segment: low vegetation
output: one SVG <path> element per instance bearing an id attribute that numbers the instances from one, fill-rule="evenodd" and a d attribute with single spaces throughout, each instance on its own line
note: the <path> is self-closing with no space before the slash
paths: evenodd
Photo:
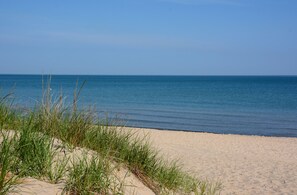
<path id="1" fill-rule="evenodd" d="M 212 186 L 208 183 L 199 180 L 183 170 L 178 162 L 168 162 L 159 155 L 157 151 L 150 144 L 148 138 L 139 136 L 132 132 L 128 131 L 121 131 L 121 128 L 110 124 L 109 120 L 100 120 L 92 108 L 86 109 L 82 107 L 78 108 L 77 104 L 79 95 L 81 88 L 74 93 L 73 103 L 69 106 L 65 105 L 65 100 L 62 94 L 55 99 L 51 93 L 48 87 L 41 102 L 33 110 L 25 112 L 21 112 L 15 109 L 9 100 L 9 95 L 0 99 L 0 129 L 13 129 L 17 131 L 13 136 L 9 136 L 2 131 L 0 150 L 0 168 L 1 172 L 0 179 L 0 194 L 8 192 L 19 177 L 29 176 L 56 183 L 64 179 L 66 183 L 64 191 L 71 194 L 87 194 L 91 193 L 108 194 L 117 194 L 122 192 L 122 189 L 115 183 L 112 169 L 111 162 L 120 164 L 126 167 L 146 185 L 150 188 L 157 194 L 174 192 L 175 193 L 214 194 L 218 192 L 218 185 Z M 76 162 L 66 157 L 60 158 L 57 163 L 57 150 L 54 146 L 54 139 L 59 139 L 70 148 L 81 147 L 95 151 L 99 155 L 93 156 L 90 160 L 85 157 Z"/>
<path id="2" fill-rule="evenodd" d="M 1 135 L 0 152 L 0 194 L 4 194 L 8 192 L 16 182 L 17 176 L 13 175 L 10 171 L 12 168 L 12 164 L 16 164 L 16 160 L 14 155 L 12 155 L 13 153 L 15 141 L 15 136 L 11 137 L 7 134 L 6 134 L 1 131 Z"/>
<path id="3" fill-rule="evenodd" d="M 67 178 L 66 184 L 65 191 L 71 194 L 87 194 L 91 193 L 106 194 L 119 194 L 121 191 L 120 185 L 118 186 L 116 185 L 115 178 L 110 177 L 113 171 L 112 170 L 111 165 L 107 159 L 95 157 L 88 159 L 85 154 L 78 162 L 73 163 L 72 169 L 70 170 L 68 180 Z"/>

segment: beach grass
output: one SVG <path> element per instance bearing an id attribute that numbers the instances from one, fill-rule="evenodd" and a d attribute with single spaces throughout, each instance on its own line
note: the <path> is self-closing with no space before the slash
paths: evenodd
<path id="1" fill-rule="evenodd" d="M 118 127 L 102 126 L 98 126 L 92 129 L 87 132 L 85 142 L 82 144 L 86 147 L 104 154 L 108 154 L 114 158 L 114 159 L 127 165 L 130 170 L 144 183 L 152 189 L 156 193 L 172 191 L 177 191 L 189 193 L 190 192 L 197 192 L 201 191 L 200 186 L 200 181 L 184 171 L 178 162 L 169 162 L 161 158 L 157 150 L 153 148 L 149 142 L 149 139 L 145 137 L 140 137 L 128 131 L 121 131 Z"/>
<path id="2" fill-rule="evenodd" d="M 10 191 L 13 186 L 17 180 L 18 176 L 11 173 L 12 164 L 15 164 L 17 159 L 16 159 L 14 155 L 12 155 L 14 152 L 14 145 L 16 137 L 15 136 L 11 137 L 7 134 L 1 131 L 1 135 L 0 152 L 0 194 L 5 194 Z"/>
<path id="3" fill-rule="evenodd" d="M 62 178 L 65 173 L 67 159 L 65 159 L 59 167 L 53 167 L 53 161 L 55 153 L 52 148 L 53 144 L 53 138 L 57 138 L 72 147 L 82 147 L 93 150 L 110 160 L 124 165 L 147 186 L 153 190 L 156 194 L 173 192 L 178 193 L 213 194 L 217 192 L 216 187 L 209 187 L 211 184 L 201 181 L 185 171 L 177 161 L 172 162 L 168 161 L 159 155 L 158 151 L 151 146 L 148 137 L 138 135 L 131 131 L 122 131 L 120 127 L 110 123 L 109 120 L 100 120 L 96 114 L 96 110 L 92 108 L 85 109 L 81 106 L 78 110 L 78 99 L 81 89 L 75 91 L 72 104 L 66 106 L 65 99 L 61 93 L 56 99 L 51 92 L 49 85 L 43 93 L 42 101 L 33 109 L 25 114 L 19 114 L 7 100 L 7 96 L 1 99 L 0 104 L 1 128 L 8 129 L 12 128 L 19 131 L 19 137 L 15 144 L 14 156 L 21 161 L 18 166 L 12 167 L 12 170 L 22 176 L 30 176 L 39 178 L 46 177 L 55 184 Z M 68 171 L 70 172 L 66 187 L 68 192 L 83 193 L 87 193 L 87 191 L 105 192 L 110 190 L 107 177 L 110 173 L 106 167 L 106 161 L 102 161 L 100 159 L 92 159 L 90 164 L 81 161 L 77 164 L 73 164 L 73 168 Z M 102 178 L 97 178 L 94 172 L 102 172 Z M 78 179 L 82 177 L 87 180 L 79 184 Z M 92 185 L 97 181 L 97 186 Z M 57 168 L 56 172 L 52 171 Z"/>
<path id="4" fill-rule="evenodd" d="M 39 132 L 35 131 L 32 121 L 31 117 L 29 117 L 28 121 L 25 121 L 20 130 L 19 137 L 18 141 L 16 142 L 15 151 L 16 155 L 19 160 L 18 166 L 15 167 L 16 170 L 21 170 L 22 176 L 29 176 L 38 178 L 47 176 L 51 168 L 53 161 L 54 156 L 54 152 L 52 148 L 53 142 L 53 138 Z"/>
<path id="5" fill-rule="evenodd" d="M 2 127 L 4 129 L 11 129 L 18 128 L 20 119 L 19 114 L 18 114 L 16 109 L 13 108 L 13 104 L 12 93 L 8 93 L 7 95 L 1 96 L 0 95 L 0 127 Z M 1 95 L 1 92 L 0 94 Z"/>
<path id="6" fill-rule="evenodd" d="M 72 167 L 69 172 L 69 176 L 66 181 L 66 186 L 64 190 L 70 194 L 96 194 L 94 193 L 103 194 L 122 194 L 120 186 L 122 185 L 117 185 L 115 178 L 111 176 L 113 175 L 111 165 L 108 159 L 97 156 L 93 156 L 90 158 L 85 154 L 77 161 L 72 163 Z"/>
<path id="7" fill-rule="evenodd" d="M 52 161 L 50 169 L 48 170 L 47 177 L 50 183 L 56 184 L 60 182 L 61 181 L 66 178 L 69 170 L 69 164 L 70 158 L 64 155 L 61 157 L 56 157 L 59 155 L 55 154 L 54 160 Z M 57 153 L 57 150 L 56 151 Z"/>

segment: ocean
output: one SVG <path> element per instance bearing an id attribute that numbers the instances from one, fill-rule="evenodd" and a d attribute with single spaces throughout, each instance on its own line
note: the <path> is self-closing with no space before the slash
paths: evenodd
<path id="1" fill-rule="evenodd" d="M 163 129 L 231 134 L 297 137 L 297 76 L 291 76 L 97 76 L 51 75 L 51 90 L 54 95 L 58 96 L 61 90 L 66 97 L 66 101 L 71 102 L 76 83 L 81 84 L 86 82 L 80 95 L 79 106 L 95 106 L 100 116 L 107 115 L 112 118 L 116 118 L 127 126 Z M 47 81 L 48 77 L 39 75 L 0 75 L 0 92 L 3 96 L 9 92 L 13 92 L 16 104 L 25 107 L 32 107 L 42 98 L 42 80 Z"/>

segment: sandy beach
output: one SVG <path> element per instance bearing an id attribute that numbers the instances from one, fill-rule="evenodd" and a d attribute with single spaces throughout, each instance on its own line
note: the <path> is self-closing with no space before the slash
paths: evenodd
<path id="1" fill-rule="evenodd" d="M 75 194 L 173 195 L 297 195 L 297 0 L 179 0 L 45 1 L 9 1 L 0 1 L 0 195 L 50 195 Z"/>
<path id="2" fill-rule="evenodd" d="M 138 132 L 148 134 L 151 138 L 152 144 L 163 154 L 171 159 L 180 159 L 185 168 L 191 170 L 202 179 L 206 178 L 212 181 L 220 181 L 223 186 L 222 194 L 297 194 L 297 138 L 269 137 L 255 136 L 227 135 L 204 133 L 170 131 L 162 130 L 133 128 Z"/>
<path id="3" fill-rule="evenodd" d="M 121 130 L 128 131 L 132 130 L 141 136 L 148 135 L 150 138 L 152 146 L 156 148 L 165 159 L 173 160 L 179 159 L 185 170 L 189 171 L 200 178 L 214 183 L 219 182 L 222 184 L 222 189 L 221 194 L 246 194 L 250 195 L 257 194 L 297 194 L 297 138 L 271 137 L 218 134 L 163 130 L 136 128 L 125 128 Z M 31 178 L 25 178 L 17 188 L 17 193 L 9 193 L 12 194 L 61 194 L 64 187 L 64 183 L 56 184 L 51 184 Z M 125 178 L 125 183 L 127 187 L 124 191 L 125 194 L 132 194 L 149 195 L 154 194 L 151 190 L 138 180 L 134 175 L 130 173 L 126 176 L 127 170 L 122 170 L 116 174 L 121 178 Z M 84 149 L 77 148 L 71 152 L 66 152 L 67 155 L 73 155 L 79 157 Z"/>

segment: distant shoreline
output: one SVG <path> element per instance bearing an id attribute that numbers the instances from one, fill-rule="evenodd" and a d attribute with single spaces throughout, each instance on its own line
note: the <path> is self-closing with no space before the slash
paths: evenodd
<path id="1" fill-rule="evenodd" d="M 296 136 L 280 136 L 282 135 L 276 136 L 278 135 L 273 136 L 265 135 L 247 134 L 243 134 L 227 133 L 221 133 L 215 132 L 201 131 L 187 130 L 179 129 L 161 128 L 149 127 L 133 126 L 125 125 L 124 128 L 142 129 L 149 129 L 153 131 L 155 130 L 158 131 L 168 131 L 177 132 L 194 133 L 203 133 L 207 134 L 222 135 L 232 135 L 241 136 L 258 137 L 276 138 L 297 138 Z"/>

